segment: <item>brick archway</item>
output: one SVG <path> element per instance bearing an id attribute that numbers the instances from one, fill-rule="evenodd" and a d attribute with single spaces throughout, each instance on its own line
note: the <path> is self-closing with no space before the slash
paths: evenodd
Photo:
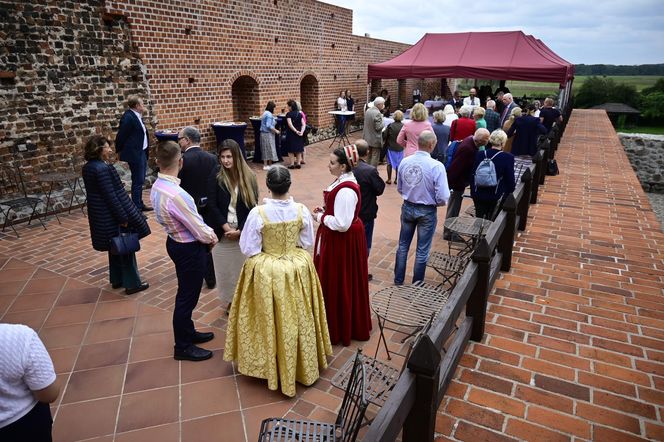
<path id="1" fill-rule="evenodd" d="M 319 86 L 318 79 L 312 74 L 307 74 L 300 80 L 300 98 L 303 112 L 307 115 L 308 123 L 317 127 L 319 124 L 319 117 L 318 113 L 319 109 Z"/>
<path id="2" fill-rule="evenodd" d="M 245 145 L 248 151 L 254 150 L 254 141 L 253 130 L 250 121 L 250 116 L 260 116 L 259 89 L 259 84 L 251 75 L 243 74 L 238 74 L 232 83 L 232 96 L 233 118 L 235 122 L 243 122 L 249 124 L 245 133 Z"/>

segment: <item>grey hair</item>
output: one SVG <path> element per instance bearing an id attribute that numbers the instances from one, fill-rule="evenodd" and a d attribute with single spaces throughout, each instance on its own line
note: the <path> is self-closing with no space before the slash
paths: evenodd
<path id="1" fill-rule="evenodd" d="M 427 130 L 421 132 L 418 138 L 418 147 L 421 149 L 427 149 L 436 143 L 437 139 L 434 132 Z"/>
<path id="2" fill-rule="evenodd" d="M 433 117 L 435 122 L 438 123 L 443 123 L 446 119 L 446 115 L 442 110 L 438 110 L 433 113 Z"/>
<path id="3" fill-rule="evenodd" d="M 488 100 L 486 103 L 486 108 L 489 109 L 495 110 L 496 102 L 493 100 Z"/>
<path id="4" fill-rule="evenodd" d="M 200 132 L 197 128 L 190 126 L 186 126 L 182 131 L 182 135 L 186 137 L 193 143 L 200 143 L 201 137 Z"/>
<path id="5" fill-rule="evenodd" d="M 277 195 L 284 195 L 289 191 L 291 184 L 291 176 L 289 170 L 282 165 L 273 165 L 268 169 L 266 179 L 266 184 L 270 191 Z"/>
<path id="6" fill-rule="evenodd" d="M 503 96 L 503 98 L 505 98 L 511 101 L 513 101 L 513 97 L 511 93 L 505 93 Z"/>
<path id="7" fill-rule="evenodd" d="M 459 112 L 462 117 L 470 117 L 470 116 L 472 112 L 472 108 L 469 106 L 462 106 Z"/>

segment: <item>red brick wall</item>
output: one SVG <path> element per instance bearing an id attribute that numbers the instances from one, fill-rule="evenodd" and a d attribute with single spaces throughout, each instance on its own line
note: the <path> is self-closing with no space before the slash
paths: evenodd
<path id="1" fill-rule="evenodd" d="M 352 11 L 312 0 L 183 2 L 172 0 L 106 0 L 106 10 L 125 13 L 130 24 L 132 39 L 148 72 L 151 102 L 161 129 L 178 129 L 189 124 L 201 128 L 206 146 L 211 147 L 214 139 L 209 126 L 214 121 L 239 120 L 247 122 L 250 115 L 259 115 L 269 100 L 275 100 L 278 113 L 290 98 L 300 100 L 311 122 L 319 126 L 332 126 L 333 120 L 327 112 L 334 109 L 334 104 L 340 90 L 351 89 L 359 110 L 366 104 L 367 64 L 388 60 L 405 50 L 409 45 L 352 35 Z M 393 110 L 397 105 L 397 80 L 383 80 L 383 86 L 391 93 Z M 233 83 L 242 76 L 247 76 L 255 80 L 256 88 L 233 87 Z M 244 134 L 248 145 L 254 143 L 250 130 Z M 405 104 L 410 105 L 411 97 L 407 97 Z M 197 125 L 194 120 L 200 116 L 201 120 Z"/>

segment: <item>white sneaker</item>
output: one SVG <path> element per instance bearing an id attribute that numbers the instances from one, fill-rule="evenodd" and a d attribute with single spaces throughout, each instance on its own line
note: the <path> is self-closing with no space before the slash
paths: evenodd
<path id="1" fill-rule="evenodd" d="M 268 170 L 269 170 L 271 166 L 263 166 L 263 170 L 267 171 Z"/>

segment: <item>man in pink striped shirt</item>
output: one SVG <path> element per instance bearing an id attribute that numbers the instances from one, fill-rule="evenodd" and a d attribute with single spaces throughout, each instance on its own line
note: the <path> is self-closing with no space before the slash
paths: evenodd
<path id="1" fill-rule="evenodd" d="M 199 332 L 195 330 L 191 316 L 199 298 L 205 274 L 207 251 L 219 241 L 211 227 L 207 226 L 198 212 L 193 198 L 179 186 L 180 180 L 176 177 L 182 166 L 181 148 L 173 140 L 161 144 L 157 150 L 157 163 L 161 170 L 152 188 L 150 198 L 155 211 L 157 221 L 163 226 L 168 236 L 166 247 L 169 256 L 175 264 L 178 285 L 173 316 L 173 324 L 175 341 L 174 356 L 175 360 L 186 360 L 199 361 L 211 358 L 213 353 L 196 345 L 212 340 L 215 335 L 211 332 Z"/>

